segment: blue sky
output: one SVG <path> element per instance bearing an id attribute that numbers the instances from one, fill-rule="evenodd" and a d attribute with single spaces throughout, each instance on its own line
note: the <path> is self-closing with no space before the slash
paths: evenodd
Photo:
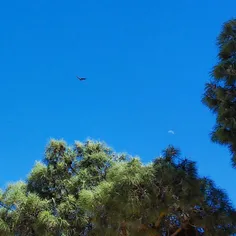
<path id="1" fill-rule="evenodd" d="M 217 49 L 215 41 L 223 23 L 235 16 L 236 0 L 192 0 L 166 1 L 148 0 L 112 1 L 108 0 L 66 1 L 34 0 L 14 1 L 2 1 L 0 9 L 0 59 L 1 69 L 0 104 L 1 108 L 0 125 L 0 157 L 1 161 L 0 172 L 0 186 L 5 186 L 8 182 L 26 178 L 36 160 L 43 159 L 44 147 L 50 138 L 64 138 L 69 144 L 76 140 L 84 141 L 89 137 L 105 141 L 117 151 L 125 151 L 141 157 L 144 162 L 152 161 L 169 143 L 181 148 L 183 155 L 196 161 L 201 175 L 211 177 L 217 185 L 226 190 L 232 200 L 236 202 L 236 191 L 235 187 L 236 171 L 231 168 L 229 154 L 226 148 L 210 142 L 209 133 L 214 123 L 214 116 L 201 103 L 204 84 L 209 78 L 209 72 L 216 61 Z M 88 77 L 88 80 L 82 83 L 76 80 L 76 75 Z M 167 134 L 170 129 L 175 130 L 175 135 Z"/>

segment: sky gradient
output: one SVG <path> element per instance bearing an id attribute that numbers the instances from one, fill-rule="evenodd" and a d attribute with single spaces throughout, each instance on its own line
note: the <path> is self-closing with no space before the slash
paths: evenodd
<path id="1" fill-rule="evenodd" d="M 172 144 L 181 149 L 183 155 L 197 162 L 200 175 L 212 178 L 218 186 L 226 190 L 232 200 L 236 204 L 236 191 L 235 187 L 236 171 L 231 168 L 230 157 L 227 149 L 211 142 L 209 134 L 216 118 L 201 103 L 201 97 L 211 69 L 217 61 L 216 37 L 220 32 L 223 23 L 235 16 L 236 0 L 191 0 L 167 1 L 148 0 L 112 1 L 108 0 L 66 1 L 45 0 L 33 1 L 28 0 L 20 1 L 2 1 L 0 9 L 0 62 L 1 66 L 0 103 L 1 110 L 0 121 L 0 186 L 4 187 L 9 182 L 25 179 L 36 161 L 42 159 L 46 143 L 52 138 L 64 138 L 70 145 L 75 140 L 85 141 L 88 137 L 104 141 L 118 152 L 124 151 L 141 157 L 144 162 L 152 161 L 167 145 Z M 79 82 L 75 75 L 88 77 L 87 81 Z M 171 129 L 174 135 L 167 132 Z"/>

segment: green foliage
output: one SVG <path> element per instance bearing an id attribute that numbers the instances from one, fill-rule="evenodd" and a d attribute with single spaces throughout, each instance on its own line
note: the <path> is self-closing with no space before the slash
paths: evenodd
<path id="1" fill-rule="evenodd" d="M 217 64 L 213 69 L 212 74 L 212 80 L 206 84 L 205 88 L 205 92 L 203 98 L 203 102 L 217 117 L 215 126 L 211 135 L 212 141 L 219 143 L 228 147 L 232 154 L 232 163 L 233 167 L 236 167 L 236 19 L 232 19 L 224 24 L 222 31 L 219 36 L 217 40 L 217 44 L 219 48 L 218 56 L 219 60 Z"/>
<path id="2" fill-rule="evenodd" d="M 117 154 L 103 143 L 90 140 L 84 143 L 76 142 L 73 146 L 69 146 L 63 141 L 51 140 L 46 149 L 43 163 L 37 162 L 28 177 L 26 183 L 20 182 L 9 185 L 6 190 L 0 193 L 0 235 L 37 236 L 76 236 L 105 235 L 109 236 L 158 235 L 195 235 L 213 236 L 230 235 L 236 231 L 236 223 L 235 212 L 224 192 L 216 187 L 212 181 L 206 178 L 200 178 L 197 173 L 196 164 L 189 160 L 180 158 L 180 151 L 171 146 L 164 150 L 162 158 L 157 158 L 151 163 L 145 166 L 138 158 L 128 157 L 123 154 Z"/>

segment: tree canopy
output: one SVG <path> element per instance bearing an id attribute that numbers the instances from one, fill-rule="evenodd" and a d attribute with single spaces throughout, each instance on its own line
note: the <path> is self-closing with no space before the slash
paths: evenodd
<path id="1" fill-rule="evenodd" d="M 197 235 L 212 236 L 231 235 L 236 232 L 236 213 L 224 191 L 216 187 L 212 180 L 198 176 L 196 163 L 181 156 L 179 150 L 170 146 L 163 151 L 163 157 L 156 158 L 150 163 L 144 166 L 139 158 L 117 153 L 103 143 L 90 140 L 84 143 L 78 142 L 71 146 L 60 140 L 51 140 L 46 148 L 43 162 L 37 162 L 25 182 L 18 182 L 10 185 L 0 193 L 0 235 L 49 236 L 72 236 L 76 235 L 87 236 L 91 235 L 124 236 L 128 235 L 167 236 Z"/>
<path id="2" fill-rule="evenodd" d="M 216 124 L 211 135 L 212 141 L 228 146 L 232 154 L 232 163 L 233 167 L 236 167 L 236 19 L 232 19 L 224 24 L 222 31 L 218 37 L 217 41 L 217 45 L 219 49 L 218 58 L 219 59 L 217 63 L 214 67 L 211 74 L 212 80 L 205 85 L 205 92 L 203 98 L 203 102 L 212 112 L 216 114 Z"/>

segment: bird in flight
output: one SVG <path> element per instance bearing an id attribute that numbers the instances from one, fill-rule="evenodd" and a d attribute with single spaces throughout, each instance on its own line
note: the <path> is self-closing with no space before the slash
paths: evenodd
<path id="1" fill-rule="evenodd" d="M 173 130 L 169 130 L 168 132 L 169 134 L 173 134 L 174 136 L 175 132 Z"/>
<path id="2" fill-rule="evenodd" d="M 79 79 L 81 81 L 86 80 L 86 78 L 82 77 L 80 77 L 76 76 L 78 80 Z"/>

